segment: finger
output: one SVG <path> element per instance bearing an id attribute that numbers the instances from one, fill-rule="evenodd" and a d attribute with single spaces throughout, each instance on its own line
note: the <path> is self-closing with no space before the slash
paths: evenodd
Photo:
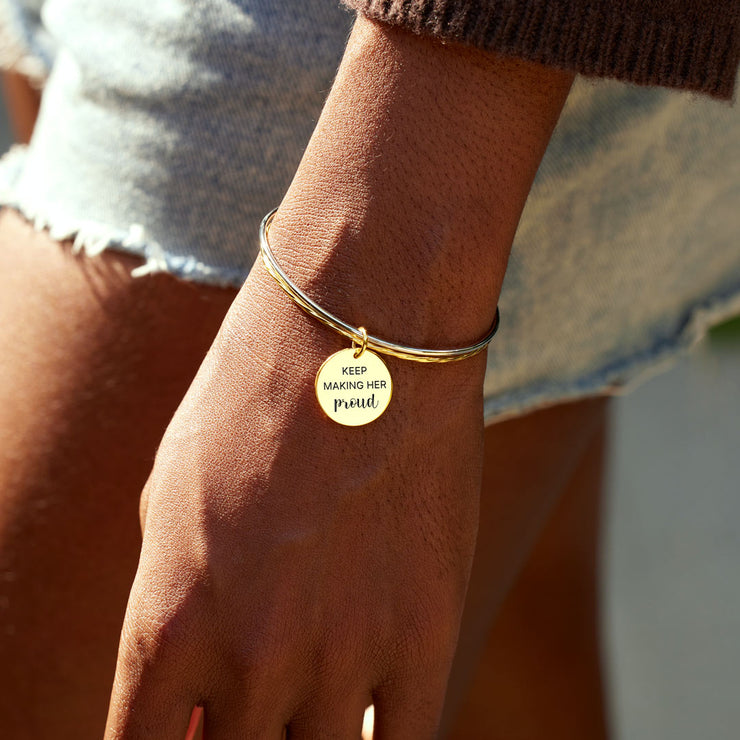
<path id="1" fill-rule="evenodd" d="M 430 740 L 437 737 L 443 709 L 446 687 L 446 675 L 428 674 L 419 676 L 416 680 L 391 681 L 377 688 L 373 693 L 374 715 L 373 740 L 407 740 L 411 738 L 422 740 Z"/>
<path id="2" fill-rule="evenodd" d="M 204 698 L 204 740 L 281 740 L 287 722 L 290 717 L 292 697 L 290 693 L 294 671 L 287 668 L 278 648 L 270 648 L 271 642 L 267 639 L 260 639 L 258 647 L 252 649 L 236 648 L 226 648 L 220 651 L 218 660 L 210 675 L 208 692 Z"/>
<path id="3" fill-rule="evenodd" d="M 106 727 L 105 740 L 135 740 L 155 737 L 159 740 L 181 740 L 186 735 L 193 707 L 197 702 L 178 680 L 178 673 L 173 658 L 163 656 L 162 644 L 157 644 L 156 640 L 124 625 L 120 643 L 118 660 Z"/>
<path id="4" fill-rule="evenodd" d="M 369 693 L 360 693 L 353 697 L 334 699 L 329 697 L 319 698 L 313 697 L 305 703 L 305 708 L 296 712 L 288 725 L 287 732 L 287 740 L 341 740 L 361 737 L 365 710 L 370 702 Z"/>
<path id="5" fill-rule="evenodd" d="M 260 707 L 246 696 L 240 698 L 232 694 L 229 698 L 223 697 L 205 702 L 203 740 L 281 740 L 284 736 L 284 730 L 286 722 L 286 712 L 278 710 L 280 695 L 274 695 Z"/>

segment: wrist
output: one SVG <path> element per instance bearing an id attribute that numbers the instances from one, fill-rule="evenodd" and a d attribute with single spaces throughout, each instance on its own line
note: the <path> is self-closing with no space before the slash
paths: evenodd
<path id="1" fill-rule="evenodd" d="M 338 75 L 300 166 L 274 220 L 269 239 L 276 257 L 291 278 L 320 304 L 349 323 L 366 327 L 370 333 L 402 343 L 430 347 L 464 346 L 482 337 L 492 321 L 513 237 L 529 188 L 573 77 L 566 73 L 416 36 L 360 17 L 350 38 Z"/>
<path id="2" fill-rule="evenodd" d="M 372 223 L 354 221 L 340 211 L 332 215 L 324 214 L 320 224 L 292 216 L 278 220 L 279 210 L 271 229 L 269 242 L 278 261 L 291 279 L 324 309 L 355 327 L 364 326 L 369 333 L 392 342 L 431 349 L 453 348 L 473 344 L 483 336 L 491 326 L 503 272 L 463 273 L 446 259 L 460 251 L 458 246 L 447 242 L 444 223 L 436 230 L 417 229 L 404 235 L 403 225 L 380 221 Z"/>
<path id="3" fill-rule="evenodd" d="M 259 387 L 270 387 L 269 396 L 260 393 L 271 417 L 292 425 L 296 419 L 323 426 L 325 417 L 316 398 L 315 385 L 318 370 L 329 357 L 350 347 L 350 341 L 305 312 L 291 300 L 258 259 L 245 286 L 233 304 L 212 354 L 221 375 L 230 379 L 213 387 L 243 388 L 245 378 Z M 381 418 L 384 423 L 372 423 L 373 434 L 381 434 L 391 426 L 432 422 L 435 414 L 448 405 L 450 413 L 468 413 L 471 403 L 480 404 L 485 363 L 485 352 L 458 362 L 438 364 L 423 363 L 380 354 L 391 376 L 393 389 L 390 404 Z"/>

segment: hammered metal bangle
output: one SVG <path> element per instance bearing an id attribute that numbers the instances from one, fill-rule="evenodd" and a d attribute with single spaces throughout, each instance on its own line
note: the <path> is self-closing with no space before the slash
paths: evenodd
<path id="1" fill-rule="evenodd" d="M 267 239 L 269 227 L 278 208 L 273 208 L 262 220 L 259 231 L 261 257 L 267 270 L 289 297 L 306 312 L 335 331 L 351 340 L 355 349 L 360 348 L 356 358 L 364 352 L 365 348 L 384 354 L 412 361 L 431 363 L 453 362 L 469 358 L 484 350 L 494 337 L 499 325 L 499 311 L 497 306 L 493 323 L 486 335 L 475 344 L 465 347 L 449 349 L 431 349 L 410 347 L 369 335 L 363 327 L 354 327 L 335 316 L 321 307 L 292 282 L 275 259 Z"/>

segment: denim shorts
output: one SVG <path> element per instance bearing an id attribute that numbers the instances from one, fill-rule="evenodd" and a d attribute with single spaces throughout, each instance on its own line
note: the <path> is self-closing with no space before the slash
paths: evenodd
<path id="1" fill-rule="evenodd" d="M 44 83 L 42 107 L 30 146 L 13 148 L 0 162 L 0 203 L 15 208 L 39 228 L 91 255 L 113 248 L 145 258 L 135 275 L 166 271 L 186 280 L 240 287 L 258 251 L 258 222 L 282 199 L 301 158 L 335 74 L 354 18 L 337 0 L 125 0 L 0 0 L 0 62 Z M 536 178 L 517 233 L 500 300 L 501 328 L 489 350 L 484 411 L 487 422 L 569 399 L 624 390 L 669 363 L 678 353 L 696 343 L 710 325 L 740 312 L 740 114 L 737 107 L 687 93 L 580 78 L 575 83 Z"/>

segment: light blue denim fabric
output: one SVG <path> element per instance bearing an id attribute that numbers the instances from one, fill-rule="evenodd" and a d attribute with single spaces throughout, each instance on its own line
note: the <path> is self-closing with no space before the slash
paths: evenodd
<path id="1" fill-rule="evenodd" d="M 54 59 L 56 47 L 54 40 L 46 30 L 41 20 L 40 13 L 45 0 L 0 0 L 0 66 L 4 69 L 12 69 L 30 78 L 36 84 L 41 84 L 48 74 Z"/>
<path id="2" fill-rule="evenodd" d="M 165 271 L 199 282 L 239 286 L 258 252 L 257 227 L 264 214 L 280 202 L 302 155 L 338 66 L 353 18 L 336 0 L 158 0 L 45 1 L 40 30 L 32 12 L 41 0 L 3 0 L 7 48 L 26 47 L 22 57 L 46 64 L 40 49 L 56 49 L 31 147 L 13 149 L 0 163 L 0 202 L 14 207 L 57 239 L 74 238 L 76 247 L 92 255 L 110 247 L 143 256 L 146 262 L 135 274 Z M 680 351 L 696 342 L 710 324 L 740 312 L 740 124 L 738 108 L 677 91 L 577 80 L 536 179 L 517 234 L 500 301 L 502 326 L 489 351 L 485 388 L 487 421 L 572 398 L 620 391 L 667 364 Z"/>
<path id="3" fill-rule="evenodd" d="M 657 88 L 641 88 L 616 82 L 579 79 L 574 86 L 535 180 L 517 232 L 500 302 L 503 323 L 489 351 L 486 387 L 486 416 L 499 418 L 527 409 L 596 393 L 621 393 L 667 366 L 683 351 L 698 343 L 710 326 L 740 313 L 740 108 L 699 96 Z"/>
<path id="4" fill-rule="evenodd" d="M 15 204 L 40 225 L 48 225 L 56 238 L 75 236 L 79 246 L 93 253 L 111 245 L 147 257 L 146 271 L 168 270 L 182 277 L 216 284 L 241 285 L 254 259 L 258 222 L 282 197 L 296 170 L 337 69 L 354 16 L 332 0 L 245 1 L 223 0 L 49 0 L 43 4 L 43 23 L 57 47 L 30 150 L 18 150 L 5 165 L 10 187 L 2 201 Z M 15 7 L 28 2 L 2 1 Z"/>

